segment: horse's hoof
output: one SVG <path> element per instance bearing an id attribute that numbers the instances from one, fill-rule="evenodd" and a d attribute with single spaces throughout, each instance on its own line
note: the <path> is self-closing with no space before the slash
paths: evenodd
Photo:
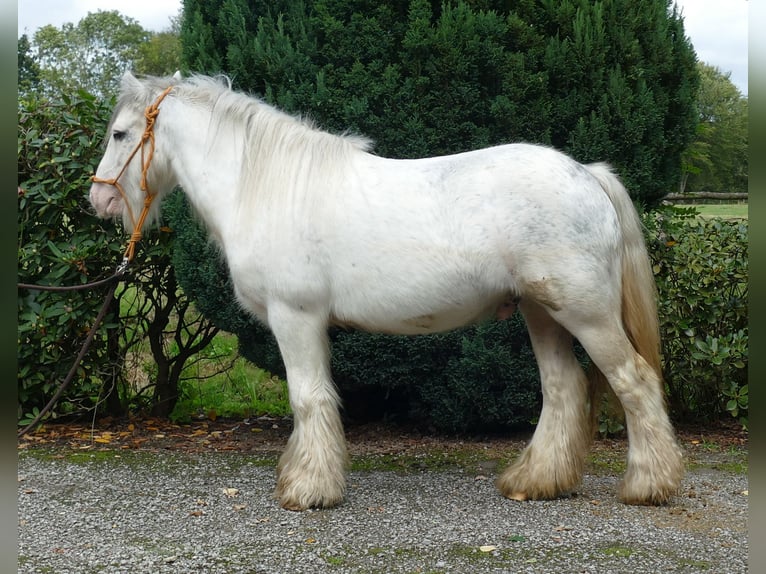
<path id="1" fill-rule="evenodd" d="M 528 498 L 526 494 L 522 492 L 514 492 L 508 495 L 505 495 L 505 497 L 511 500 L 520 501 L 522 502 L 527 500 Z"/>

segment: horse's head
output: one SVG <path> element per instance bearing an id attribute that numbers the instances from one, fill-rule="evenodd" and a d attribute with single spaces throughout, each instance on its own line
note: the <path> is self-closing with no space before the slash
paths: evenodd
<path id="1" fill-rule="evenodd" d="M 89 194 L 90 201 L 98 216 L 105 218 L 122 216 L 127 230 L 132 231 L 143 208 L 148 192 L 155 196 L 147 219 L 154 219 L 159 214 L 160 197 L 170 191 L 177 183 L 171 172 L 168 154 L 162 150 L 168 148 L 170 142 L 163 142 L 159 137 L 155 147 L 154 137 L 161 122 L 159 108 L 166 91 L 181 78 L 177 73 L 173 78 L 139 80 L 127 72 L 122 79 L 120 95 L 106 134 L 106 149 L 97 169 Z"/>

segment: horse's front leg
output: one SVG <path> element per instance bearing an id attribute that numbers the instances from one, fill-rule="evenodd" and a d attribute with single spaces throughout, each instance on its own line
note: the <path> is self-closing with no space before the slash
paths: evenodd
<path id="1" fill-rule="evenodd" d="M 344 433 L 338 410 L 339 398 L 331 378 L 329 364 L 329 351 L 326 314 L 307 311 L 299 306 L 279 304 L 268 307 L 269 324 L 277 340 L 286 369 L 290 403 L 294 419 L 294 427 L 285 451 L 280 458 L 277 468 L 277 485 L 275 494 L 281 506 L 290 510 L 303 510 L 315 507 L 333 507 L 342 501 L 345 489 L 345 475 L 348 458 Z"/>

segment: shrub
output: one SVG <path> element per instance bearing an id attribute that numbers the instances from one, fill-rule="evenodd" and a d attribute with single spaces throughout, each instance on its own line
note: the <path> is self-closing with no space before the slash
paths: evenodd
<path id="1" fill-rule="evenodd" d="M 748 295 L 747 220 L 708 219 L 697 216 L 693 208 L 664 208 L 644 216 L 649 238 L 648 245 L 651 254 L 659 295 L 659 310 L 664 371 L 670 407 L 676 419 L 704 421 L 720 417 L 728 411 L 746 426 L 748 407 L 747 365 L 748 361 L 748 334 L 747 301 Z"/>
<path id="2" fill-rule="evenodd" d="M 377 400 L 378 414 L 415 421 L 448 432 L 482 431 L 527 426 L 538 416 L 541 405 L 540 379 L 528 334 L 519 313 L 506 321 L 492 321 L 446 333 L 416 337 L 381 335 L 337 331 L 332 336 L 333 376 L 353 414 L 369 414 L 369 407 L 360 409 L 359 401 Z"/>
<path id="3" fill-rule="evenodd" d="M 19 100 L 18 157 L 18 278 L 23 284 L 78 285 L 110 275 L 121 261 L 126 239 L 119 226 L 96 218 L 88 204 L 87 191 L 103 151 L 101 141 L 114 104 L 82 91 L 53 101 L 27 95 Z M 177 384 L 185 362 L 216 333 L 193 309 L 188 298 L 178 289 L 170 260 L 172 233 L 147 231 L 129 273 L 122 278 L 136 289 L 119 289 L 108 315 L 71 384 L 50 415 L 57 416 L 104 406 L 112 415 L 122 413 L 132 391 L 123 375 L 124 359 L 128 349 L 147 339 L 157 368 L 150 405 L 156 414 L 166 414 L 172 410 L 177 394 Z M 18 290 L 18 368 L 17 372 L 19 424 L 27 424 L 49 400 L 71 367 L 101 306 L 107 288 L 70 292 L 50 292 L 35 290 Z"/>
<path id="4" fill-rule="evenodd" d="M 350 130 L 373 138 L 380 156 L 418 157 L 463 151 L 510 141 L 534 141 L 567 151 L 582 162 L 607 160 L 617 166 L 629 190 L 645 205 L 655 205 L 680 179 L 680 155 L 694 136 L 698 113 L 694 102 L 699 82 L 694 49 L 685 34 L 682 16 L 665 0 L 635 2 L 631 0 L 543 2 L 470 1 L 270 0 L 185 0 L 181 34 L 183 66 L 192 71 L 230 74 L 238 88 L 259 94 L 289 112 L 308 114 L 329 131 Z"/>
<path id="5" fill-rule="evenodd" d="M 113 272 L 121 257 L 122 246 L 118 237 L 91 214 L 87 202 L 88 176 L 94 172 L 99 159 L 98 149 L 109 115 L 110 104 L 83 92 L 70 96 L 64 94 L 57 102 L 26 98 L 19 102 L 18 159 L 18 277 L 20 282 L 47 284 L 78 284 L 104 277 Z M 18 386 L 19 416 L 26 413 L 33 416 L 48 400 L 69 369 L 102 303 L 104 290 L 58 293 L 30 290 L 18 290 Z M 58 412 L 63 413 L 94 404 L 100 394 L 103 381 L 114 378 L 114 354 L 115 314 L 111 313 L 106 322 L 111 328 L 102 328 L 77 375 L 77 380 L 59 404 Z"/>

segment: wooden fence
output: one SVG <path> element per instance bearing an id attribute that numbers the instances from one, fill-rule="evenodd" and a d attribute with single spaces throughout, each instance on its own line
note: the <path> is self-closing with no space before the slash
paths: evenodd
<path id="1" fill-rule="evenodd" d="M 700 202 L 701 200 L 708 203 L 715 202 L 740 203 L 747 203 L 748 197 L 748 193 L 725 193 L 703 192 L 690 192 L 688 193 L 671 193 L 663 197 L 663 201 L 671 203 Z"/>

